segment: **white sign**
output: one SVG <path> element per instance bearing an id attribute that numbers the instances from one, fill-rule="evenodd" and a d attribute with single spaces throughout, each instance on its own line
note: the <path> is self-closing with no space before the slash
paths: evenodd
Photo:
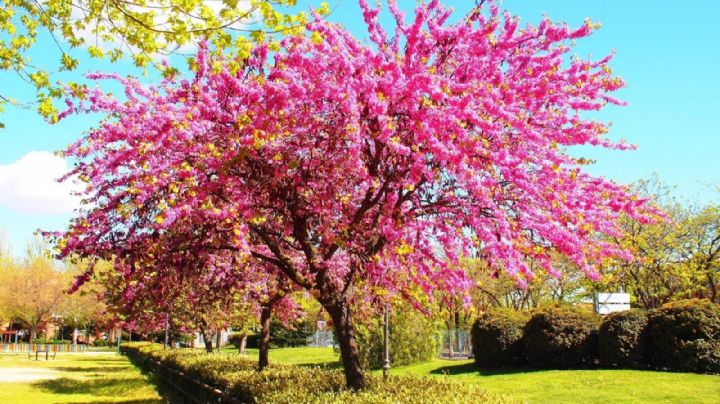
<path id="1" fill-rule="evenodd" d="M 625 311 L 630 309 L 630 295 L 627 293 L 597 293 L 595 300 L 595 310 L 597 313 L 602 315 L 620 311 Z"/>

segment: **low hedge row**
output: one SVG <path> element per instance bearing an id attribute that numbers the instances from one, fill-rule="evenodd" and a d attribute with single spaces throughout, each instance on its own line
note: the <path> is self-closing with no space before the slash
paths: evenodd
<path id="1" fill-rule="evenodd" d="M 272 364 L 263 371 L 256 371 L 256 362 L 233 355 L 207 354 L 197 350 L 163 350 L 161 345 L 145 343 L 126 343 L 121 349 L 130 356 L 149 358 L 182 372 L 188 376 L 223 391 L 227 395 L 247 403 L 392 403 L 421 403 L 512 402 L 502 396 L 488 393 L 475 386 L 462 384 L 435 378 L 424 377 L 394 376 L 385 381 L 373 374 L 368 374 L 368 387 L 360 392 L 349 391 L 346 387 L 343 373 L 339 370 Z"/>
<path id="2" fill-rule="evenodd" d="M 676 371 L 686 371 L 710 373 L 720 373 L 720 305 L 704 300 L 693 299 L 672 303 L 648 312 L 633 310 L 610 314 L 600 321 L 598 316 L 562 307 L 545 308 L 537 311 L 525 322 L 525 316 L 506 310 L 492 310 L 479 317 L 473 327 L 473 347 L 476 363 L 483 367 L 499 367 L 521 365 L 527 363 L 538 368 L 570 368 L 585 367 L 598 362 L 603 366 L 629 368 L 651 368 Z"/>

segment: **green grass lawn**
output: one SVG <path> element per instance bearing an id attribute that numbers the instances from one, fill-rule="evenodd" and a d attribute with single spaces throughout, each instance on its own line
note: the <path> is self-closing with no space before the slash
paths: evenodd
<path id="1" fill-rule="evenodd" d="M 533 403 L 597 403 L 602 402 L 625 403 L 650 402 L 659 403 L 720 403 L 720 376 L 650 371 L 599 369 L 595 370 L 552 370 L 510 369 L 495 371 L 479 370 L 468 360 L 458 361 L 436 359 L 428 362 L 392 369 L 390 374 L 408 374 L 448 378 L 463 383 L 473 383 L 490 392 L 501 393 L 518 400 Z M 270 360 L 283 363 L 335 367 L 339 366 L 338 357 L 331 348 L 283 348 L 270 350 Z M 248 349 L 248 357 L 256 357 L 258 351 Z M 228 348 L 227 352 L 238 352 Z"/>
<path id="2" fill-rule="evenodd" d="M 49 403 L 102 403 L 106 402 L 123 403 L 164 403 L 154 384 L 124 357 L 114 353 L 69 354 L 58 353 L 56 359 L 35 361 L 28 359 L 27 354 L 0 354 L 0 403 L 14 404 Z M 53 378 L 34 380 L 6 382 L 2 381 L 20 375 L 26 376 L 45 375 Z"/>

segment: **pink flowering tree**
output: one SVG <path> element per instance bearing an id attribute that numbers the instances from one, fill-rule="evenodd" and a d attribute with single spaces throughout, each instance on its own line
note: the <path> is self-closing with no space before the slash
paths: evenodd
<path id="1" fill-rule="evenodd" d="M 174 331 L 182 332 L 201 332 L 208 352 L 212 352 L 211 333 L 218 333 L 242 317 L 259 317 L 261 332 L 258 366 L 260 370 L 268 366 L 269 326 L 273 310 L 279 320 L 286 324 L 301 315 L 301 309 L 288 295 L 299 288 L 276 268 L 264 262 L 239 254 L 230 248 L 210 242 L 201 235 L 211 232 L 222 233 L 222 229 L 199 228 L 184 220 L 177 220 L 172 227 L 143 240 L 142 245 L 135 245 L 131 242 L 124 243 L 122 247 L 114 249 L 111 257 L 106 257 L 112 264 L 112 270 L 99 273 L 92 268 L 73 285 L 75 290 L 92 275 L 105 285 L 105 299 L 118 321 L 126 328 L 143 332 L 160 332 L 170 323 Z M 96 252 L 93 257 L 98 257 L 102 252 Z"/>
<path id="2" fill-rule="evenodd" d="M 69 102 L 70 111 L 102 112 L 109 117 L 65 152 L 79 161 L 72 174 L 86 181 L 90 209 L 80 214 L 60 241 L 63 254 L 99 255 L 128 246 L 139 246 L 171 229 L 179 221 L 191 221 L 197 230 L 187 243 L 203 242 L 267 265 L 313 295 L 331 315 L 338 336 L 347 382 L 354 389 L 365 385 L 353 329 L 352 300 L 358 294 L 401 295 L 419 305 L 409 290 L 453 300 L 463 297 L 472 284 L 459 259 L 477 254 L 522 285 L 535 275 L 527 264 L 528 256 L 549 274 L 557 274 L 550 256 L 561 253 L 592 278 L 598 277 L 598 265 L 608 257 L 630 258 L 626 251 L 603 241 L 602 235 L 620 235 L 617 219 L 623 213 L 644 221 L 655 215 L 623 186 L 582 172 L 582 161 L 569 156 L 568 147 L 580 145 L 626 148 L 603 137 L 609 127 L 582 114 L 620 103 L 609 94 L 625 85 L 608 67 L 609 57 L 596 61 L 567 58 L 572 41 L 590 35 L 594 26 L 588 21 L 576 29 L 544 19 L 536 26 L 520 26 L 518 19 L 490 5 L 476 8 L 454 25 L 447 22 L 451 12 L 435 1 L 418 5 L 409 23 L 394 1 L 387 2 L 397 24 L 390 34 L 378 24 L 378 11 L 360 0 L 371 41 L 361 43 L 342 27 L 320 19 L 308 25 L 311 35 L 286 37 L 278 46 L 257 46 L 238 72 L 225 60 L 199 51 L 194 77 L 170 79 L 155 87 L 144 88 L 135 81 L 108 74 L 94 74 L 90 78 L 118 80 L 125 88 L 124 100 L 90 89 Z M 249 267 L 237 265 L 230 273 L 241 273 Z"/>

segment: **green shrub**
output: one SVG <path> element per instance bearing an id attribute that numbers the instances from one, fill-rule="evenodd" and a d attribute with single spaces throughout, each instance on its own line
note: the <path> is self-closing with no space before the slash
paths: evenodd
<path id="1" fill-rule="evenodd" d="M 531 365 L 540 368 L 569 368 L 582 367 L 590 365 L 595 353 L 597 342 L 597 328 L 599 321 L 598 317 L 594 314 L 565 307 L 549 307 L 536 312 L 527 323 L 523 331 L 524 351 L 525 356 Z"/>
<path id="2" fill-rule="evenodd" d="M 499 367 L 520 365 L 524 362 L 523 351 L 523 329 L 529 318 L 528 313 L 511 309 L 499 308 L 501 309 L 492 309 L 479 316 L 472 328 L 472 345 L 476 365 L 483 367 Z"/>
<path id="3" fill-rule="evenodd" d="M 438 355 L 439 348 L 438 333 L 438 322 L 406 306 L 401 306 L 390 311 L 389 326 L 389 350 L 390 362 L 393 367 L 406 365 L 433 359 Z M 383 316 L 378 316 L 355 325 L 356 336 L 362 364 L 364 369 L 380 369 L 383 365 L 383 353 L 384 323 Z"/>
<path id="4" fill-rule="evenodd" d="M 246 348 L 253 348 L 258 349 L 260 344 L 260 335 L 256 333 L 252 333 L 248 335 L 248 336 L 246 344 Z"/>
<path id="5" fill-rule="evenodd" d="M 149 357 L 218 389 L 242 402 L 255 403 L 403 403 L 456 403 L 479 402 L 498 403 L 511 401 L 501 396 L 488 393 L 471 384 L 463 384 L 441 379 L 406 376 L 394 376 L 385 381 L 378 375 L 366 374 L 368 387 L 360 392 L 348 391 L 342 371 L 298 366 L 272 364 L 261 372 L 257 371 L 255 362 L 235 355 L 221 354 L 209 355 L 196 350 L 163 350 L 160 344 L 128 343 L 121 346 L 124 353 L 144 364 L 143 358 Z M 188 383 L 187 389 L 196 384 Z"/>
<path id="6" fill-rule="evenodd" d="M 92 344 L 93 346 L 98 347 L 104 347 L 109 346 L 109 344 L 108 340 L 104 339 L 95 339 Z"/>
<path id="7" fill-rule="evenodd" d="M 635 309 L 626 311 L 608 314 L 603 320 L 598 331 L 599 358 L 603 365 L 627 368 L 639 368 L 646 367 L 644 336 L 647 323 L 647 313 L 641 310 Z"/>
<path id="8" fill-rule="evenodd" d="M 712 303 L 706 300 L 692 299 L 667 304 L 656 310 L 651 311 L 648 316 L 647 333 L 647 341 L 651 365 L 661 368 L 679 371 L 686 371 L 720 373 L 720 305 Z"/>
<path id="9" fill-rule="evenodd" d="M 290 347 L 296 347 L 307 346 L 309 337 L 313 334 L 310 324 L 307 320 L 293 322 L 287 326 L 283 325 L 280 321 L 273 319 L 270 324 L 270 345 L 275 348 Z"/>
<path id="10" fill-rule="evenodd" d="M 235 332 L 228 335 L 227 342 L 232 345 L 237 349 L 240 349 L 240 346 L 244 337 L 248 335 L 247 333 L 239 332 Z"/>

